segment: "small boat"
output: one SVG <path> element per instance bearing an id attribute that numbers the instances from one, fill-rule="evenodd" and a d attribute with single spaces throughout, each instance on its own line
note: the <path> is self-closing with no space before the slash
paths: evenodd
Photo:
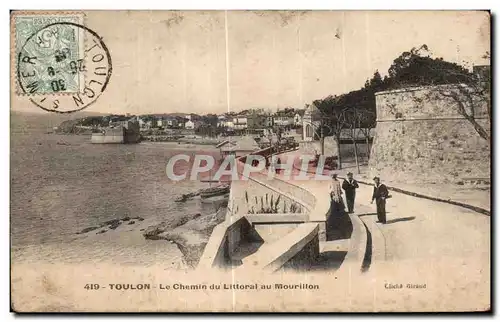
<path id="1" fill-rule="evenodd" d="M 228 186 L 217 186 L 219 187 L 214 187 L 201 190 L 200 193 L 200 197 L 203 199 L 219 196 L 229 193 L 230 189 L 230 187 Z"/>

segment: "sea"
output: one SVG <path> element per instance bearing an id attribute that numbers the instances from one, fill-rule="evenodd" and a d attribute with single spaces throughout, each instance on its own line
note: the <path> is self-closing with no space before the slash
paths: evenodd
<path id="1" fill-rule="evenodd" d="M 144 142 L 137 144 L 91 144 L 89 135 L 64 135 L 48 133 L 64 119 L 50 113 L 38 115 L 11 112 L 10 161 L 10 221 L 12 260 L 92 261 L 107 260 L 129 262 L 153 263 L 160 259 L 169 261 L 169 254 L 181 255 L 175 246 L 166 241 L 147 241 L 142 237 L 139 227 L 121 227 L 115 231 L 85 238 L 76 233 L 85 228 L 96 226 L 107 220 L 128 217 L 141 217 L 145 219 L 140 223 L 143 230 L 150 223 L 174 222 L 183 215 L 200 213 L 205 214 L 215 212 L 220 205 L 216 203 L 204 203 L 196 199 L 181 203 L 174 202 L 175 197 L 210 186 L 205 182 L 187 180 L 175 182 L 166 177 L 166 165 L 169 159 L 178 152 L 193 155 L 197 153 L 217 154 L 216 148 L 208 146 L 187 146 L 167 143 Z M 130 231 L 134 231 L 132 237 L 118 237 Z"/>

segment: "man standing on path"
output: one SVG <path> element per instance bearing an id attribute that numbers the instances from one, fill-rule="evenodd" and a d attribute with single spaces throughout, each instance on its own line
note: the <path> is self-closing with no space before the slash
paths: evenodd
<path id="1" fill-rule="evenodd" d="M 342 191 L 341 187 L 340 182 L 337 178 L 337 174 L 334 173 L 332 176 L 332 180 L 330 184 L 329 190 L 330 190 L 331 201 L 333 202 L 332 207 L 332 213 L 334 213 L 338 211 L 344 211 L 344 208 L 342 200 Z"/>
<path id="2" fill-rule="evenodd" d="M 359 186 L 357 181 L 353 179 L 353 175 L 351 172 L 347 173 L 347 179 L 344 180 L 342 185 L 342 189 L 345 191 L 347 207 L 349 213 L 353 213 L 354 209 L 354 204 L 355 200 L 356 190 Z"/>
<path id="3" fill-rule="evenodd" d="M 371 204 L 372 203 L 373 205 L 373 201 L 376 200 L 377 213 L 378 221 L 384 224 L 386 223 L 386 210 L 385 212 L 386 200 L 389 195 L 387 187 L 383 184 L 380 184 L 380 179 L 379 177 L 375 177 L 373 178 L 375 185 L 374 183 L 374 187 Z"/>

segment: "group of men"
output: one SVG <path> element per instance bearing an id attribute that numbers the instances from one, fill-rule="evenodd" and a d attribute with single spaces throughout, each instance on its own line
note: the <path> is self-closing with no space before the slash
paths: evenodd
<path id="1" fill-rule="evenodd" d="M 341 185 L 336 173 L 332 175 L 332 181 L 330 185 L 330 196 L 331 196 L 333 212 L 344 211 L 344 207 L 342 195 L 343 194 L 342 190 L 345 190 L 346 201 L 349 214 L 354 212 L 354 204 L 356 195 L 356 191 L 359 187 L 358 182 L 353 178 L 353 174 L 349 172 L 346 178 Z M 383 184 L 380 183 L 380 177 L 373 177 L 374 186 L 371 203 L 376 202 L 377 216 L 379 222 L 385 224 L 386 222 L 386 212 L 385 208 L 386 204 L 386 200 L 390 197 L 387 187 Z"/>

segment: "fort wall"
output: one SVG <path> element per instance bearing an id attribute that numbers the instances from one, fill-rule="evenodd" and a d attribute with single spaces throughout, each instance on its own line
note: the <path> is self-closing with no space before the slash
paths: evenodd
<path id="1" fill-rule="evenodd" d="M 394 182 L 416 183 L 421 182 L 446 182 L 459 183 L 470 178 L 490 178 L 490 142 L 482 138 L 475 129 L 472 123 L 459 113 L 457 102 L 447 96 L 452 91 L 459 93 L 457 89 L 441 86 L 432 86 L 390 91 L 376 93 L 377 122 L 376 131 L 369 162 L 370 175 Z M 486 104 L 476 104 L 474 106 L 474 113 L 476 121 L 490 134 L 490 125 Z M 466 104 L 470 114 L 472 107 Z"/>
<path id="2" fill-rule="evenodd" d="M 118 127 L 120 128 L 110 129 L 112 128 L 106 129 L 104 133 L 92 133 L 91 139 L 91 143 L 98 144 L 105 144 L 110 143 L 108 144 L 117 143 L 124 143 L 124 130 L 122 127 Z"/>

